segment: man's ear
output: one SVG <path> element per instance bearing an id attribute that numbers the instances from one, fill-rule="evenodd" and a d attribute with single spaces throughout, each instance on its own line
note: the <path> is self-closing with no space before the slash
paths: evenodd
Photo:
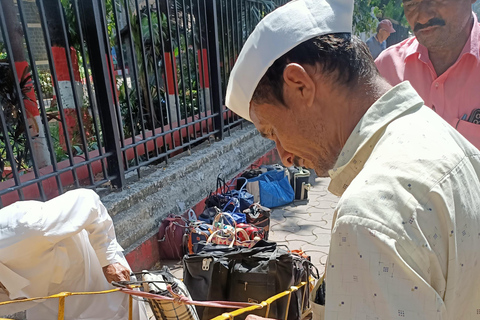
<path id="1" fill-rule="evenodd" d="M 304 67 L 296 63 L 289 63 L 285 68 L 283 73 L 284 83 L 284 97 L 286 105 L 291 105 L 290 100 L 296 104 L 300 104 L 304 106 L 310 106 L 313 104 L 315 95 L 315 83 L 311 76 Z"/>

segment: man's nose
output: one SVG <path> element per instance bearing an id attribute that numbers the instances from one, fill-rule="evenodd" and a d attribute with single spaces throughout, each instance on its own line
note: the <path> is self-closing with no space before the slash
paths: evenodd
<path id="1" fill-rule="evenodd" d="M 421 2 L 418 6 L 417 11 L 417 15 L 415 23 L 425 24 L 435 17 L 435 13 L 434 6 L 436 6 L 430 2 L 432 1 L 421 1 Z"/>
<path id="2" fill-rule="evenodd" d="M 294 164 L 294 155 L 291 153 L 285 150 L 278 139 L 275 139 L 276 147 L 279 155 L 284 166 L 289 167 L 293 166 Z"/>

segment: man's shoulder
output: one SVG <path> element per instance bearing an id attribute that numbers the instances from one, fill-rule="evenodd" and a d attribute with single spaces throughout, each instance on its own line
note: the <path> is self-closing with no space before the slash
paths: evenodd
<path id="1" fill-rule="evenodd" d="M 371 37 L 367 39 L 365 43 L 366 43 L 366 45 L 370 48 L 375 45 L 375 41 L 374 36 L 371 36 Z"/>
<path id="2" fill-rule="evenodd" d="M 419 45 L 415 37 L 411 37 L 406 39 L 401 42 L 391 46 L 384 50 L 378 57 L 375 61 L 377 63 L 381 63 L 384 61 L 390 61 L 398 59 L 405 59 L 412 49 L 412 47 Z"/>

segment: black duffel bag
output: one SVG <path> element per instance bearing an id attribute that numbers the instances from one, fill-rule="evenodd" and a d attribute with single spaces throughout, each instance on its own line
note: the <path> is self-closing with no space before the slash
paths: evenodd
<path id="1" fill-rule="evenodd" d="M 311 263 L 307 260 L 290 253 L 285 249 L 278 247 L 275 242 L 261 240 L 253 247 L 248 249 L 230 248 L 223 246 L 205 246 L 203 250 L 197 254 L 185 256 L 183 261 L 184 265 L 184 281 L 191 295 L 194 300 L 217 300 L 259 303 L 276 294 L 289 289 L 292 286 L 309 279 Z M 308 284 L 292 294 L 288 315 L 289 320 L 301 319 L 302 307 L 308 307 L 308 293 L 304 292 L 308 288 Z M 288 300 L 286 297 L 276 301 L 271 305 L 269 318 L 284 319 Z M 210 308 L 196 308 L 201 319 L 210 319 L 230 310 Z M 266 309 L 251 312 L 265 317 Z M 235 317 L 243 320 L 246 315 Z"/>
<path id="2" fill-rule="evenodd" d="M 289 289 L 303 281 L 308 282 L 310 274 L 311 262 L 299 256 L 292 254 L 285 249 L 278 247 L 272 251 L 250 252 L 247 250 L 243 250 L 237 254 L 230 255 L 230 268 L 228 292 L 228 301 L 234 301 L 259 303 L 279 293 Z M 287 319 L 292 320 L 301 319 L 302 313 L 308 306 L 309 302 L 308 297 L 308 284 L 297 291 L 293 292 L 291 298 L 289 306 Z M 269 311 L 268 318 L 281 319 L 285 319 L 285 314 L 288 302 L 288 298 L 284 297 L 272 303 Z M 265 309 L 250 312 L 254 314 L 265 317 Z M 237 317 L 240 319 L 244 319 L 246 315 Z"/>
<path id="3" fill-rule="evenodd" d="M 190 293 L 193 300 L 202 301 L 226 301 L 228 286 L 229 260 L 225 256 L 229 253 L 233 253 L 241 248 L 221 245 L 206 244 L 198 253 L 194 254 L 185 255 L 183 259 L 183 280 Z M 197 307 L 197 312 L 200 319 L 211 319 L 229 310 L 219 308 L 205 307 Z"/>

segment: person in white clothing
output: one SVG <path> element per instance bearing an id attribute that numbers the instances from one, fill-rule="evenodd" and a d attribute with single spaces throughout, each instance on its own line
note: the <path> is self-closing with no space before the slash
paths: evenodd
<path id="1" fill-rule="evenodd" d="M 480 319 L 480 151 L 426 105 L 407 81 L 392 88 L 379 74 L 365 44 L 351 34 L 353 7 L 353 0 L 297 0 L 275 10 L 261 21 L 244 45 L 231 72 L 226 94 L 226 107 L 252 122 L 263 136 L 275 141 L 280 156 L 285 166 L 299 165 L 315 169 L 318 176 L 331 176 L 329 191 L 341 197 L 335 210 L 326 274 L 325 320 L 372 319 L 459 320 Z"/>
<path id="2" fill-rule="evenodd" d="M 110 290 L 114 288 L 109 282 L 116 281 L 129 280 L 131 270 L 116 239 L 112 220 L 95 191 L 84 189 L 79 189 L 65 193 L 47 202 L 31 201 L 20 201 L 0 210 L 0 301 L 47 296 L 65 291 L 72 292 L 84 292 Z M 72 296 L 66 298 L 65 319 L 128 319 L 128 295 L 118 292 L 100 295 Z M 40 301 L 17 303 L 0 306 L 0 315 L 10 314 L 27 309 L 27 319 L 56 319 L 58 314 L 58 298 Z M 145 305 L 134 300 L 134 319 L 147 319 Z"/>

